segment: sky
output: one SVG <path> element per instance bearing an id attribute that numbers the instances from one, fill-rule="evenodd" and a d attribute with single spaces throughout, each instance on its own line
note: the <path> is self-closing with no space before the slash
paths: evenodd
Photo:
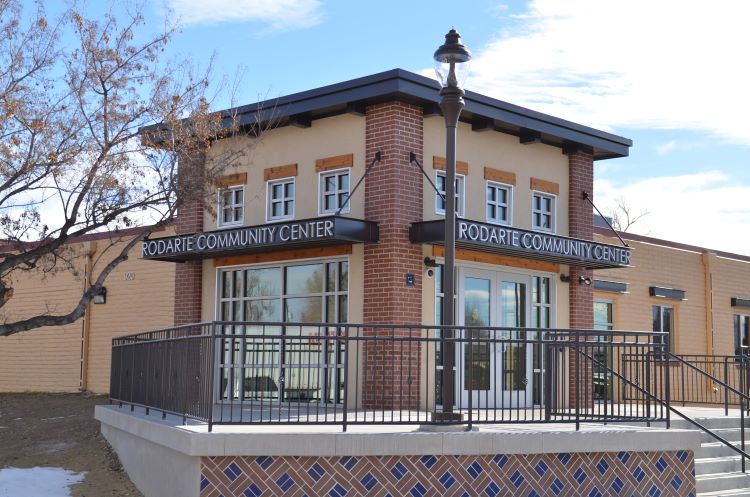
<path id="1" fill-rule="evenodd" d="M 696 1 L 692 0 L 619 0 L 445 1 L 257 0 L 165 0 L 143 4 L 149 29 L 159 30 L 166 21 L 182 25 L 164 56 L 190 59 L 197 67 L 205 67 L 211 59 L 216 80 L 240 81 L 233 100 L 243 105 L 399 67 L 428 75 L 433 67 L 432 55 L 451 26 L 456 28 L 474 55 L 466 89 L 630 138 L 634 143 L 629 157 L 595 162 L 595 204 L 607 214 L 621 198 L 635 213 L 648 213 L 631 228 L 633 232 L 714 249 L 750 255 L 750 126 L 745 121 L 750 112 L 750 69 L 746 52 L 750 39 L 746 23 L 750 15 L 750 2 L 739 0 Z M 225 93 L 213 102 L 218 109 L 228 106 L 231 101 Z M 101 3 L 90 0 L 87 9 L 101 8 Z"/>

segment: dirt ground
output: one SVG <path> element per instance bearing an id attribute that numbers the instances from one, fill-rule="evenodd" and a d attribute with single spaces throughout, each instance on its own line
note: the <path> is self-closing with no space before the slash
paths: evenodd
<path id="1" fill-rule="evenodd" d="M 86 471 L 84 481 L 71 487 L 72 497 L 143 497 L 129 480 L 121 465 L 117 456 L 100 433 L 99 422 L 93 418 L 95 405 L 108 403 L 106 397 L 83 394 L 0 394 L 0 468 L 7 467 L 28 468 L 37 466 L 48 467 L 59 467 L 77 472 Z"/>

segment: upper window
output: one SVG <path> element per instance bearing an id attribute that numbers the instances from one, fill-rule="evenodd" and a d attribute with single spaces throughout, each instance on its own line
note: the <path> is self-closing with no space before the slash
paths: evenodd
<path id="1" fill-rule="evenodd" d="M 335 214 L 340 208 L 342 213 L 346 213 L 350 211 L 350 203 L 348 200 L 350 189 L 350 169 L 348 168 L 328 172 L 320 173 L 320 187 L 319 214 Z"/>
<path id="2" fill-rule="evenodd" d="M 654 305 L 652 308 L 652 328 L 654 332 L 664 332 L 668 334 L 669 343 L 668 352 L 674 352 L 674 323 L 673 308 L 668 306 Z M 660 345 L 664 344 L 665 336 L 654 337 L 653 343 L 656 345 Z M 654 355 L 658 358 L 664 358 L 664 354 L 657 350 Z"/>
<path id="3" fill-rule="evenodd" d="M 532 193 L 532 228 L 535 230 L 551 232 L 555 232 L 555 211 L 556 195 L 535 191 Z"/>
<path id="4" fill-rule="evenodd" d="M 267 181 L 267 220 L 272 221 L 294 219 L 295 187 L 295 177 Z"/>
<path id="5" fill-rule="evenodd" d="M 446 184 L 445 177 L 446 179 L 445 172 L 439 171 L 438 170 L 436 178 L 436 187 L 440 194 L 436 194 L 436 213 L 440 215 L 445 215 L 445 203 L 444 198 L 446 194 L 445 191 Z M 464 216 L 464 191 L 465 179 L 464 175 L 456 174 L 455 196 L 456 208 L 456 214 L 459 218 Z"/>
<path id="6" fill-rule="evenodd" d="M 750 316 L 744 315 L 734 315 L 735 354 L 750 354 Z"/>
<path id="7" fill-rule="evenodd" d="M 488 181 L 486 191 L 486 218 L 488 222 L 496 224 L 508 225 L 512 224 L 512 186 L 496 182 Z"/>
<path id="8" fill-rule="evenodd" d="M 219 227 L 223 227 L 241 225 L 244 219 L 244 186 L 240 185 L 223 189 L 219 193 L 219 210 L 218 223 Z"/>

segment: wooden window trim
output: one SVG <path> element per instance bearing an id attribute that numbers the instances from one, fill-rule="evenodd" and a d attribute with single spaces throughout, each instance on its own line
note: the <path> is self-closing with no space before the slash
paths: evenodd
<path id="1" fill-rule="evenodd" d="M 433 156 L 433 169 L 442 170 L 444 171 L 446 168 L 446 158 L 438 156 Z M 469 166 L 468 162 L 456 160 L 456 172 L 464 175 L 468 175 L 469 171 Z"/>
<path id="2" fill-rule="evenodd" d="M 345 154 L 315 160 L 315 168 L 316 172 L 319 172 L 348 167 L 353 167 L 353 154 Z"/>
<path id="3" fill-rule="evenodd" d="M 559 196 L 559 190 L 560 192 L 559 184 L 554 182 L 532 177 L 530 180 L 530 186 L 531 190 L 533 190 L 555 195 L 555 196 Z"/>
<path id="4" fill-rule="evenodd" d="M 214 259 L 214 267 L 219 267 L 262 263 L 301 259 L 306 259 L 324 257 L 330 257 L 344 255 L 348 255 L 352 253 L 352 245 L 348 244 L 338 245 L 286 250 L 253 254 L 246 254 L 234 256 L 219 257 Z"/>
<path id="5" fill-rule="evenodd" d="M 512 172 L 505 171 L 488 167 L 484 167 L 484 176 L 485 180 L 508 184 L 516 186 L 516 174 Z"/>
<path id="6" fill-rule="evenodd" d="M 220 188 L 225 188 L 243 185 L 247 184 L 247 172 L 239 173 L 221 176 L 216 179 L 216 185 Z"/>
<path id="7" fill-rule="evenodd" d="M 298 166 L 296 163 L 272 167 L 264 169 L 264 181 L 274 180 L 279 179 L 297 176 L 298 172 Z"/>
<path id="8" fill-rule="evenodd" d="M 474 262 L 515 267 L 520 268 L 551 273 L 560 273 L 560 265 L 552 262 L 527 259 L 504 255 L 457 248 L 455 255 L 457 259 Z M 444 257 L 444 248 L 441 246 L 433 246 L 433 257 Z"/>

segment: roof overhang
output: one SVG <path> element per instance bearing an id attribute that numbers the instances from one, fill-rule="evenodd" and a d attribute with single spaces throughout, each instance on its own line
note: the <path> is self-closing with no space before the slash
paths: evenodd
<path id="1" fill-rule="evenodd" d="M 422 107 L 426 115 L 439 115 L 440 88 L 435 80 L 401 69 L 394 69 L 388 71 L 274 99 L 220 111 L 228 124 L 238 118 L 240 125 L 249 129 L 272 121 L 275 126 L 292 125 L 306 127 L 311 125 L 314 120 L 346 113 L 364 115 L 366 106 L 396 100 Z M 577 150 L 583 150 L 592 153 L 595 160 L 627 156 L 632 143 L 629 139 L 528 109 L 467 90 L 464 98 L 466 104 L 461 116 L 461 121 L 471 124 L 474 131 L 492 130 L 518 136 L 521 143 L 542 143 L 560 148 L 566 153 Z"/>
<path id="2" fill-rule="evenodd" d="M 461 248 L 517 257 L 552 262 L 593 269 L 616 268 L 630 266 L 631 250 L 630 248 L 559 236 L 553 234 L 531 231 L 505 226 L 496 225 L 465 219 L 458 219 L 456 223 L 456 246 Z M 410 227 L 410 241 L 416 243 L 444 244 L 445 220 L 436 220 L 413 223 Z"/>
<path id="3" fill-rule="evenodd" d="M 144 259 L 180 262 L 191 260 L 301 248 L 307 248 L 378 241 L 379 232 L 377 223 L 367 221 L 336 216 L 329 216 L 312 219 L 267 224 L 206 232 L 186 234 L 144 240 L 142 244 L 142 254 Z"/>

